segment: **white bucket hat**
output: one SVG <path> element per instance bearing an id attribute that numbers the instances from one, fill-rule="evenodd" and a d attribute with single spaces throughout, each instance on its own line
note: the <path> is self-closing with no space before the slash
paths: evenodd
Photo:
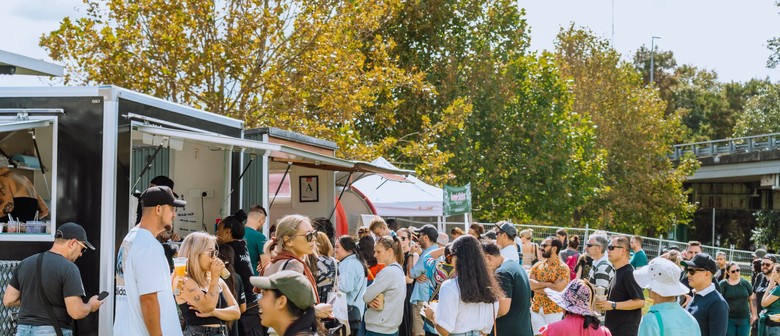
<path id="1" fill-rule="evenodd" d="M 651 260 L 647 266 L 633 272 L 634 277 L 639 286 L 650 290 L 664 297 L 670 297 L 682 295 L 688 293 L 690 290 L 679 281 L 681 268 L 665 258 L 658 257 Z"/>

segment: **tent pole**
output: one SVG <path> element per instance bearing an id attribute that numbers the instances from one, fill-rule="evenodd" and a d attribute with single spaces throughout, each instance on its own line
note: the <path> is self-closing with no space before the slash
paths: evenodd
<path id="1" fill-rule="evenodd" d="M 288 165 L 279 184 L 275 193 L 269 206 L 268 210 L 269 212 L 283 184 L 284 180 L 288 174 L 289 171 L 292 165 L 292 162 L 288 162 Z"/>
<path id="2" fill-rule="evenodd" d="M 346 189 L 351 185 L 350 181 L 351 181 L 352 172 L 350 172 L 347 179 L 347 182 L 340 193 L 335 205 L 331 213 L 328 218 L 330 220 L 332 219 L 338 205 Z"/>

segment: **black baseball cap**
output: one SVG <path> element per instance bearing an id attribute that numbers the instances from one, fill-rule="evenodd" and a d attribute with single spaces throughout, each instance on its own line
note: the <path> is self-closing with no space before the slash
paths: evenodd
<path id="1" fill-rule="evenodd" d="M 142 193 L 141 198 L 142 203 L 144 207 L 152 207 L 160 205 L 170 205 L 176 207 L 182 207 L 186 206 L 186 202 L 181 200 L 176 199 L 172 191 L 169 187 L 165 186 L 154 186 L 147 189 Z"/>
<path id="2" fill-rule="evenodd" d="M 87 240 L 87 236 L 84 229 L 81 225 L 72 222 L 68 222 L 58 227 L 55 234 L 55 238 L 70 239 L 75 239 L 82 242 L 89 248 L 95 251 L 95 247 Z"/>
<path id="3" fill-rule="evenodd" d="M 517 233 L 515 226 L 511 223 L 507 221 L 500 221 L 495 224 L 496 228 L 497 228 L 507 234 L 512 238 L 516 237 Z"/>
<path id="4" fill-rule="evenodd" d="M 705 253 L 698 253 L 689 261 L 683 261 L 682 263 L 687 267 L 691 267 L 704 269 L 709 271 L 714 275 L 717 271 L 717 267 L 715 262 L 709 254 Z"/>
<path id="5" fill-rule="evenodd" d="M 429 239 L 433 242 L 437 241 L 438 235 L 438 231 L 434 225 L 430 224 L 426 224 L 420 228 L 413 231 L 414 234 L 419 236 L 420 233 L 424 234 L 429 237 Z"/>
<path id="6" fill-rule="evenodd" d="M 497 232 L 494 230 L 489 230 L 489 231 L 482 235 L 481 237 L 493 240 L 496 240 L 497 236 Z"/>

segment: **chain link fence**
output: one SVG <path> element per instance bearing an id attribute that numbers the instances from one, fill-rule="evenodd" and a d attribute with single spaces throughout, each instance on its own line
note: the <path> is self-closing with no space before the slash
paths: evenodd
<path id="1" fill-rule="evenodd" d="M 18 307 L 8 308 L 3 305 L 0 305 L 0 335 L 13 335 L 17 329 L 13 317 L 18 311 Z M 5 296 L 5 289 L 10 281 L 14 270 L 20 261 L 0 261 L 0 297 Z"/>

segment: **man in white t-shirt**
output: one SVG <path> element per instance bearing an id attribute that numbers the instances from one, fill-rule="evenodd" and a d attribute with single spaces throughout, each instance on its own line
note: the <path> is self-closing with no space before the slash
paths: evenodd
<path id="1" fill-rule="evenodd" d="M 496 236 L 496 243 L 500 248 L 500 255 L 506 260 L 516 261 L 519 262 L 519 256 L 515 239 L 517 235 L 517 231 L 513 224 L 506 221 L 501 221 L 495 224 L 497 229 Z"/>
<path id="2" fill-rule="evenodd" d="M 154 186 L 147 189 L 141 196 L 143 209 L 140 223 L 129 231 L 122 243 L 118 252 L 116 268 L 116 312 L 113 331 L 113 335 L 149 335 L 153 336 L 164 335 L 182 335 L 176 306 L 173 296 L 170 269 L 161 244 L 155 238 L 161 231 L 170 230 L 176 214 L 174 208 L 185 206 L 186 202 L 176 199 L 170 188 L 163 186 Z"/>

